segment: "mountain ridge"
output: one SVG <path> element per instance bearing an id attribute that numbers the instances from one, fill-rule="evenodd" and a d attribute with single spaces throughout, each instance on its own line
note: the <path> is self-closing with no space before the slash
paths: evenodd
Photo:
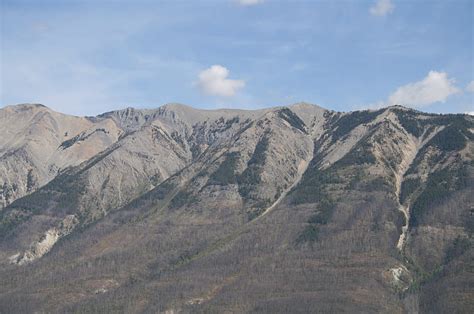
<path id="1" fill-rule="evenodd" d="M 29 173 L 16 170 L 41 168 L 55 163 L 31 163 L 29 159 L 43 157 L 26 148 L 21 155 L 15 150 L 0 155 L 0 167 L 12 170 L 3 174 L 0 179 L 23 187 L 0 212 L 0 272 L 6 283 L 0 291 L 0 308 L 18 312 L 20 305 L 9 302 L 12 298 L 20 301 L 25 310 L 38 306 L 48 312 L 77 311 L 107 312 L 116 309 L 126 312 L 157 311 L 198 312 L 232 310 L 239 312 L 306 312 L 317 304 L 325 311 L 389 312 L 432 312 L 435 308 L 464 311 L 472 306 L 470 294 L 467 266 L 472 255 L 472 203 L 474 118 L 467 115 L 433 115 L 398 106 L 373 110 L 340 113 L 304 103 L 249 112 L 244 110 L 200 110 L 176 104 L 143 110 L 128 108 L 81 120 L 75 133 L 64 136 L 65 130 L 47 116 L 40 138 L 53 138 L 51 152 L 44 160 L 59 160 L 62 153 L 89 151 L 90 157 L 72 159 L 68 165 L 28 190 Z M 73 301 L 57 300 L 58 295 L 70 295 Z M 66 288 L 60 278 L 67 278 L 72 284 Z M 53 270 L 58 276 L 44 277 Z"/>

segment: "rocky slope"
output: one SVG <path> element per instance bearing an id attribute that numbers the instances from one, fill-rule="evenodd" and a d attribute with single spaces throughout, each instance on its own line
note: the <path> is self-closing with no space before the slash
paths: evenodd
<path id="1" fill-rule="evenodd" d="M 87 118 L 65 116 L 38 105 L 21 105 L 0 109 L 0 127 L 7 135 L 0 140 L 0 159 L 3 209 L 0 213 L 0 310 L 7 312 L 28 312 L 39 309 L 47 312 L 314 312 L 467 312 L 473 310 L 472 269 L 473 195 L 474 118 L 466 115 L 432 115 L 397 106 L 378 110 L 341 113 L 302 103 L 291 106 L 252 111 L 234 110 L 200 110 L 177 104 L 144 110 L 130 108 Z"/>
<path id="2" fill-rule="evenodd" d="M 117 141 L 123 131 L 110 119 L 96 119 L 70 116 L 55 112 L 42 105 L 25 105 L 11 106 L 0 109 L 0 166 L 0 210 L 15 200 L 28 194 L 47 183 L 55 177 L 63 170 L 70 166 L 75 166 L 91 158 Z"/>

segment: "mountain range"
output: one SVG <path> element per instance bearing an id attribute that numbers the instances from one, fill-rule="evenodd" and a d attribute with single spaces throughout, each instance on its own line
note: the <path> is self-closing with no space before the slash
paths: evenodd
<path id="1" fill-rule="evenodd" d="M 474 226 L 474 116 L 462 114 L 430 114 L 399 106 L 364 111 L 338 112 L 305 103 L 255 110 L 202 110 L 179 104 L 168 104 L 155 109 L 126 109 L 108 112 L 94 117 L 79 117 L 58 113 L 40 104 L 24 104 L 0 108 L 0 313 L 130 313 L 299 313 L 314 312 L 391 313 L 472 313 L 474 309 L 474 252 L 472 247 Z"/>

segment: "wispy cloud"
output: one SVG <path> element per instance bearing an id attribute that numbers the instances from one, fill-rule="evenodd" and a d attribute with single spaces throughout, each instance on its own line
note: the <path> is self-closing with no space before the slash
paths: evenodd
<path id="1" fill-rule="evenodd" d="M 468 92 L 474 93 L 474 81 L 472 81 L 466 86 L 465 90 Z"/>
<path id="2" fill-rule="evenodd" d="M 395 7 L 395 5 L 390 1 L 392 0 L 377 0 L 374 4 L 369 10 L 370 13 L 375 16 L 385 16 L 393 12 Z"/>
<path id="3" fill-rule="evenodd" d="M 264 2 L 264 0 L 237 0 L 237 2 L 241 5 L 246 6 L 250 6 L 259 4 Z"/>
<path id="4" fill-rule="evenodd" d="M 194 62 L 166 57 L 137 48 L 134 39 L 145 32 L 152 26 L 156 27 L 160 21 L 147 12 L 140 11 L 140 19 L 134 18 L 123 24 L 126 14 L 121 11 L 112 11 L 103 21 L 101 10 L 86 13 L 83 11 L 77 12 L 80 19 L 71 18 L 67 11 L 49 18 L 47 23 L 33 11 L 30 16 L 18 20 L 18 29 L 9 33 L 2 32 L 3 42 L 6 48 L 2 52 L 0 92 L 0 105 L 14 104 L 24 102 L 42 103 L 62 112 L 80 115 L 96 114 L 123 106 L 157 106 L 169 101 L 177 100 L 163 92 L 169 85 L 182 90 L 185 85 L 192 91 L 189 82 L 193 82 L 195 73 L 202 66 Z M 4 17 L 12 20 L 16 15 L 7 11 Z"/>
<path id="5" fill-rule="evenodd" d="M 211 95 L 225 97 L 230 97 L 235 95 L 238 90 L 242 89 L 245 85 L 245 81 L 242 80 L 228 79 L 229 71 L 228 69 L 220 65 L 214 65 L 200 72 L 198 78 L 198 85 L 204 93 Z"/>

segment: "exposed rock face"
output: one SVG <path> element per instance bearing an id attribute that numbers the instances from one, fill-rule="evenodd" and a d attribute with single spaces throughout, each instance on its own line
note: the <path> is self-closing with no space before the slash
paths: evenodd
<path id="1" fill-rule="evenodd" d="M 41 257 L 49 251 L 60 238 L 69 234 L 74 228 L 77 223 L 77 218 L 73 215 L 69 215 L 56 227 L 47 230 L 43 236 L 35 243 L 31 247 L 30 249 L 22 253 L 17 253 L 9 257 L 9 261 L 13 264 L 23 265 L 32 262 L 37 259 Z"/>
<path id="2" fill-rule="evenodd" d="M 68 167 L 77 165 L 93 157 L 116 141 L 123 132 L 111 119 L 98 119 L 92 122 L 89 118 L 69 116 L 55 112 L 41 105 L 25 105 L 11 106 L 0 109 L 0 165 L 0 210 L 15 200 L 28 194 L 47 183 Z"/>
<path id="3" fill-rule="evenodd" d="M 330 111 L 301 102 L 292 106 L 251 111 L 237 110 L 200 110 L 177 104 L 143 110 L 129 108 L 88 118 L 72 117 L 54 112 L 41 105 L 21 105 L 0 109 L 0 130 L 5 136 L 0 139 L 0 230 L 0 312 L 28 312 L 38 308 L 46 312 L 92 311 L 96 312 L 309 312 L 316 308 L 323 312 L 468 312 L 473 309 L 472 267 L 474 119 L 466 115 L 431 115 L 396 106 L 380 110 L 343 113 Z"/>

